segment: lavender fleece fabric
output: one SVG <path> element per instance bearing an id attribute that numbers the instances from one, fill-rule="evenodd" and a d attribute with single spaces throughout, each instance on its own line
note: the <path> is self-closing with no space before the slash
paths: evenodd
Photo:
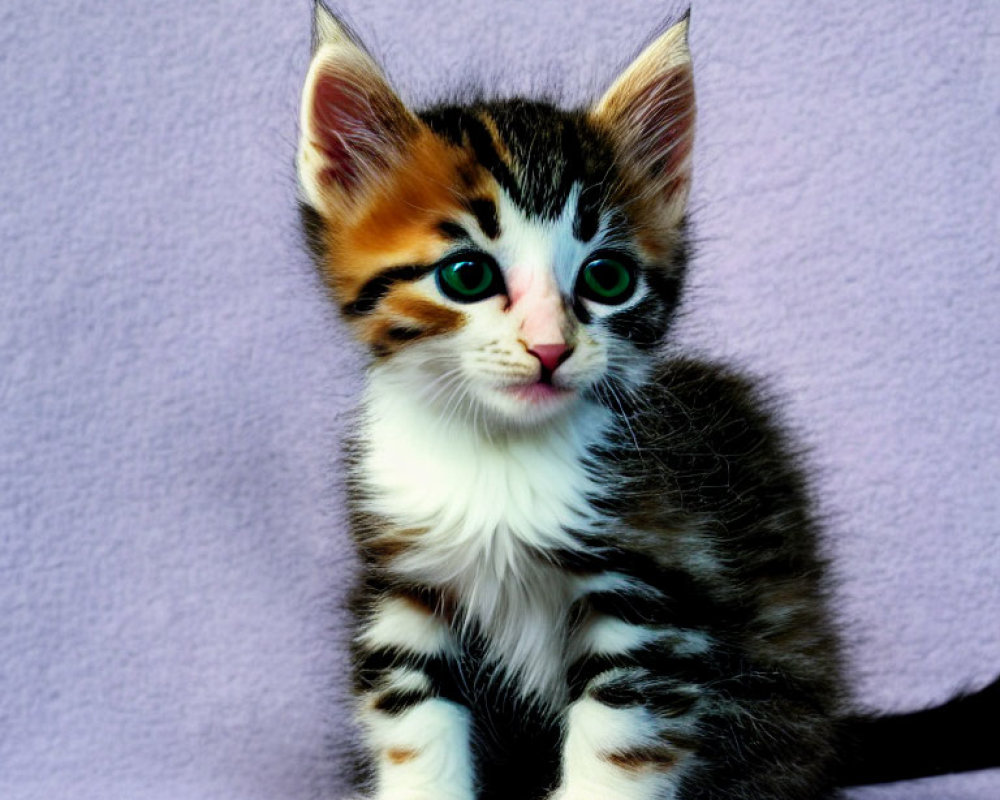
<path id="1" fill-rule="evenodd" d="M 347 736 L 342 598 L 354 565 L 344 528 L 337 443 L 359 385 L 358 357 L 320 291 L 297 234 L 293 166 L 298 92 L 308 59 L 310 5 L 304 0 L 125 2 L 5 0 L 0 18 L 0 799 L 19 800 L 298 800 L 341 797 L 335 758 Z M 693 219 L 700 244 L 687 313 L 677 334 L 692 347 L 763 374 L 786 401 L 786 416 L 808 447 L 839 585 L 836 594 L 860 708 L 907 709 L 942 700 L 955 688 L 979 686 L 1000 670 L 1000 271 L 998 265 L 1000 174 L 1000 13 L 994 0 L 873 3 L 868 0 L 694 0 L 692 35 L 700 109 Z M 382 59 L 405 97 L 420 103 L 477 77 L 510 93 L 559 86 L 570 103 L 593 95 L 677 7 L 640 0 L 533 0 L 522 2 L 345 0 L 340 5 Z M 994 800 L 1000 796 L 1000 770 L 851 792 L 856 800 Z"/>

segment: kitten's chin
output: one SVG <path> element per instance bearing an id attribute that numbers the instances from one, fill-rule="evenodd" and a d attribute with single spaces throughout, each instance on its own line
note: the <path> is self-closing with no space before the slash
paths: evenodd
<path id="1" fill-rule="evenodd" d="M 536 427 L 563 415 L 571 409 L 579 399 L 579 394 L 575 389 L 557 386 L 542 381 L 528 384 L 520 384 L 499 388 L 491 388 L 479 393 L 481 400 L 491 413 L 496 423 L 509 428 L 527 428 Z"/>
<path id="2" fill-rule="evenodd" d="M 575 394 L 572 389 L 557 387 L 549 383 L 536 382 L 531 384 L 510 387 L 503 390 L 506 394 L 514 398 L 520 403 L 532 406 L 546 407 L 551 404 L 563 401 Z"/>

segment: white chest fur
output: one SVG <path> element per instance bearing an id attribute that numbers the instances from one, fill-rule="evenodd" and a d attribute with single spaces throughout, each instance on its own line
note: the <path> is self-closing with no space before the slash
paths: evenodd
<path id="1" fill-rule="evenodd" d="M 577 547 L 577 541 L 568 531 L 587 531 L 595 522 L 586 497 L 596 488 L 584 465 L 585 448 L 605 431 L 608 417 L 602 409 L 581 405 L 574 413 L 536 433 L 488 438 L 459 422 L 444 423 L 434 413 L 418 406 L 388 383 L 371 382 L 364 400 L 364 447 L 359 467 L 371 511 L 401 528 L 421 531 L 415 546 L 393 561 L 393 569 L 413 579 L 454 590 L 467 623 L 475 623 L 486 634 L 490 656 L 502 662 L 516 677 L 514 681 L 523 691 L 549 697 L 559 694 L 564 664 L 566 614 L 578 590 L 571 576 L 551 566 L 544 557 L 545 550 Z"/>

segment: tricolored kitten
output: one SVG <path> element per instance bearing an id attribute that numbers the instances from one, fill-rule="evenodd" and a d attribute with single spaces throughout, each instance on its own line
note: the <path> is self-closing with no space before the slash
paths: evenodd
<path id="1" fill-rule="evenodd" d="M 378 800 L 784 800 L 831 797 L 836 783 L 837 716 L 841 706 L 840 657 L 826 607 L 814 522 L 795 457 L 748 382 L 716 366 L 667 356 L 663 347 L 680 294 L 688 256 L 685 228 L 695 110 L 686 18 L 658 37 L 591 107 L 569 111 L 524 99 L 410 110 L 357 40 L 318 3 L 313 57 L 303 95 L 298 165 L 307 233 L 335 303 L 372 356 L 351 451 L 350 490 L 354 533 L 365 567 L 356 598 L 355 682 L 363 742 L 359 791 Z"/>

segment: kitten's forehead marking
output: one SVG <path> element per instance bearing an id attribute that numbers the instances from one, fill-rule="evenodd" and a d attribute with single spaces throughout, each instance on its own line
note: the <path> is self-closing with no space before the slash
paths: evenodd
<path id="1" fill-rule="evenodd" d="M 600 147 L 588 129 L 589 122 L 578 114 L 561 110 L 545 102 L 515 99 L 472 106 L 440 106 L 418 114 L 428 127 L 444 140 L 470 153 L 478 166 L 490 174 L 498 186 L 529 216 L 544 219 L 553 219 L 561 214 L 574 184 L 582 181 L 594 185 L 594 191 L 588 192 L 577 234 L 584 241 L 593 230 L 593 201 L 600 196 L 599 186 L 605 173 L 610 167 L 610 159 L 600 155 Z"/>
<path id="2" fill-rule="evenodd" d="M 584 190 L 579 182 L 571 187 L 559 215 L 548 220 L 529 215 L 502 189 L 498 191 L 498 203 L 502 232 L 495 243 L 483 247 L 493 255 L 504 270 L 509 289 L 514 294 L 523 291 L 522 287 L 532 287 L 538 291 L 547 291 L 554 281 L 560 295 L 569 303 L 573 303 L 579 270 L 590 255 L 601 248 L 615 244 L 616 234 L 610 213 L 599 216 L 590 239 L 584 242 L 576 235 L 581 194 Z M 606 313 L 621 312 L 637 304 L 646 295 L 641 281 L 640 287 L 629 301 L 623 305 L 607 307 Z"/>
<path id="3" fill-rule="evenodd" d="M 469 200 L 467 205 L 485 236 L 490 239 L 497 239 L 501 232 L 496 203 L 490 198 L 482 197 Z"/>

